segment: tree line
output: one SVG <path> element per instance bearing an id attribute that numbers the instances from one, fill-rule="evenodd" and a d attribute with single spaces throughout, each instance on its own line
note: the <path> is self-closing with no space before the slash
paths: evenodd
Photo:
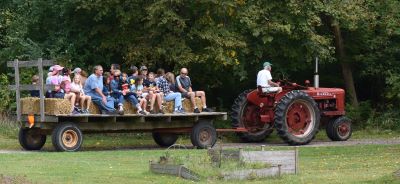
<path id="1" fill-rule="evenodd" d="M 255 87 L 256 74 L 264 60 L 271 60 L 273 64 L 273 75 L 274 79 L 283 78 L 302 84 L 305 79 L 312 79 L 314 57 L 320 57 L 321 86 L 346 88 L 348 106 L 355 109 L 366 104 L 371 109 L 381 111 L 395 108 L 400 98 L 400 66 L 399 62 L 400 56 L 400 2 L 396 0 L 379 1 L 369 0 L 342 1 L 338 0 L 313 0 L 309 1 L 295 0 L 206 0 L 199 1 L 177 0 L 5 0 L 0 2 L 0 54 L 1 72 L 6 73 L 5 61 L 16 59 L 35 59 L 40 57 L 55 59 L 62 64 L 72 67 L 77 66 L 88 69 L 97 64 L 108 66 L 112 63 L 119 63 L 123 65 L 145 65 L 154 70 L 161 67 L 176 72 L 182 67 L 188 67 L 195 87 L 205 89 L 212 105 L 225 109 L 229 108 L 237 94 L 244 90 Z"/>

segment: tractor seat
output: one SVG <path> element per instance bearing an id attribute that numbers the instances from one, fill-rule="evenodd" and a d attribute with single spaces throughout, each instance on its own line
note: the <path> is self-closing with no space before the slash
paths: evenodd
<path id="1" fill-rule="evenodd" d="M 262 90 L 263 87 L 261 86 L 257 86 L 258 94 L 260 96 L 265 96 L 263 97 L 270 96 L 272 95 L 273 97 L 277 92 L 278 91 L 264 92 Z"/>

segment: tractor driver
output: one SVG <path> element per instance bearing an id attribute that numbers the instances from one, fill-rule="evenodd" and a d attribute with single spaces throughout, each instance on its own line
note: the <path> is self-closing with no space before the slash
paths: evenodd
<path id="1" fill-rule="evenodd" d="M 264 93 L 273 93 L 277 92 L 278 93 L 282 92 L 282 88 L 278 86 L 280 85 L 279 84 L 272 81 L 271 70 L 271 66 L 273 65 L 269 62 L 264 62 L 263 65 L 263 70 L 259 71 L 257 77 L 257 86 L 261 86 L 263 94 Z"/>

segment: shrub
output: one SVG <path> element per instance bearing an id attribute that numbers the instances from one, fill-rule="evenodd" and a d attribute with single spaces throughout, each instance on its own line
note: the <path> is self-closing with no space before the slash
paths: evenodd
<path id="1" fill-rule="evenodd" d="M 375 111 L 371 106 L 370 102 L 368 101 L 363 101 L 359 103 L 359 107 L 354 107 L 349 104 L 346 105 L 346 115 L 351 119 L 353 123 L 356 127 L 365 128 L 366 124 L 365 122 L 367 122 L 370 117 Z"/>
<path id="2" fill-rule="evenodd" d="M 9 82 L 6 74 L 0 74 L 0 97 L 1 101 L 0 106 L 0 114 L 2 115 L 6 114 L 9 110 L 13 101 L 13 99 L 12 94 L 8 88 Z"/>

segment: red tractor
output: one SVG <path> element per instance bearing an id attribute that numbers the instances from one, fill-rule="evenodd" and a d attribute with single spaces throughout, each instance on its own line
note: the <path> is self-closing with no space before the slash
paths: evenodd
<path id="1" fill-rule="evenodd" d="M 247 90 L 240 94 L 235 101 L 232 107 L 231 118 L 233 127 L 244 129 L 245 131 L 236 133 L 244 142 L 261 142 L 276 129 L 278 135 L 286 142 L 291 145 L 302 145 L 307 144 L 312 141 L 319 130 L 321 121 L 326 125 L 326 132 L 328 137 L 333 141 L 344 141 L 350 138 L 352 133 L 351 120 L 345 116 L 345 90 L 338 88 L 319 88 L 317 69 L 316 67 L 316 74 L 314 78 L 314 87 L 308 87 L 307 83 L 303 86 L 285 81 L 280 81 L 283 91 L 279 93 L 263 93 L 261 87 L 254 90 Z"/>

